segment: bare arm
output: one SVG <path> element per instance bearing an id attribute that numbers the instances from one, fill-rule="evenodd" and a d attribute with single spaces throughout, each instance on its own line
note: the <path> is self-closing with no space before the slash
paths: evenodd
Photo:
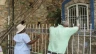
<path id="1" fill-rule="evenodd" d="M 32 40 L 26 44 L 30 45 L 34 43 L 39 39 L 37 38 L 33 40 Z"/>
<path id="2" fill-rule="evenodd" d="M 40 35 L 38 35 L 36 39 L 32 40 L 26 44 L 30 45 L 33 44 L 40 38 Z"/>

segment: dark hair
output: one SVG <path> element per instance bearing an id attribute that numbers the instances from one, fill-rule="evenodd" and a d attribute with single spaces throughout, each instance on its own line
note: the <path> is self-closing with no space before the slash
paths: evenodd
<path id="1" fill-rule="evenodd" d="M 42 22 L 38 22 L 37 26 L 38 24 L 38 27 L 41 23 Z"/>
<path id="2" fill-rule="evenodd" d="M 23 24 L 27 21 L 22 20 L 24 21 L 21 21 L 21 24 Z"/>

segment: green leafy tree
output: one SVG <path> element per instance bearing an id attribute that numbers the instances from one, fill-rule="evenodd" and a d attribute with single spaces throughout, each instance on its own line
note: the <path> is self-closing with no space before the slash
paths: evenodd
<path id="1" fill-rule="evenodd" d="M 57 25 L 61 23 L 61 9 L 58 8 L 54 11 L 50 11 L 47 16 L 47 18 L 53 19 L 51 20 L 52 22 L 53 23 L 56 25 Z"/>

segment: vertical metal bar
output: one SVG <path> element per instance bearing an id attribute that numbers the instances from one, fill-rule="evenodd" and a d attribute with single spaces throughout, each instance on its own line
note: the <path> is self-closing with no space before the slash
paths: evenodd
<path id="1" fill-rule="evenodd" d="M 13 41 L 13 37 L 15 33 L 13 29 L 12 32 L 13 30 L 13 35 L 11 36 L 12 38 L 11 42 L 12 40 L 12 49 L 11 47 L 12 54 L 14 54 L 14 52 L 12 51 L 14 51 L 13 47 L 14 45 Z"/>
<path id="2" fill-rule="evenodd" d="M 10 54 L 10 42 L 9 33 L 8 36 L 8 54 Z"/>
<path id="3" fill-rule="evenodd" d="M 40 39 L 38 39 L 38 54 L 40 52 L 39 49 L 39 48 L 40 42 L 39 44 Z M 40 36 L 40 23 L 38 29 L 38 33 Z"/>
<path id="4" fill-rule="evenodd" d="M 72 15 L 73 19 L 73 23 L 75 26 L 75 24 L 74 21 L 75 23 L 74 19 L 75 21 L 74 17 L 73 12 L 74 14 L 74 7 L 72 8 L 73 10 Z"/>
<path id="5" fill-rule="evenodd" d="M 12 25 L 14 25 L 14 0 L 12 0 Z"/>
<path id="6" fill-rule="evenodd" d="M 72 21 L 71 10 L 70 8 L 70 14 L 69 18 L 70 16 L 70 20 L 69 23 L 70 21 L 70 26 L 73 26 L 71 25 Z"/>
<path id="7" fill-rule="evenodd" d="M 82 11 L 82 7 L 80 5 L 81 11 L 81 15 L 82 25 L 82 29 L 84 29 L 84 27 L 83 24 L 84 26 L 83 22 L 82 13 L 83 15 Z"/>
<path id="8" fill-rule="evenodd" d="M 76 7 L 74 7 L 74 14 L 75 24 L 76 26 Z"/>
<path id="9" fill-rule="evenodd" d="M 79 32 L 78 35 L 78 50 L 77 54 L 79 54 Z"/>
<path id="10" fill-rule="evenodd" d="M 92 27 L 92 24 L 90 24 L 90 54 L 91 54 L 91 40 L 92 32 L 91 34 L 92 30 L 91 32 Z"/>
<path id="11" fill-rule="evenodd" d="M 10 41 L 9 48 L 9 54 L 13 53 L 12 52 L 11 50 L 12 42 L 12 37 L 9 37 L 9 43 Z M 12 31 L 10 36 L 12 36 L 12 32 L 13 33 Z"/>
<path id="12" fill-rule="evenodd" d="M 72 37 L 72 54 L 74 54 L 74 34 Z"/>
<path id="13" fill-rule="evenodd" d="M 10 0 L 8 0 L 8 26 L 10 23 Z"/>
<path id="14" fill-rule="evenodd" d="M 33 23 L 34 34 L 35 36 L 35 32 L 36 28 L 35 30 L 35 25 Z M 35 46 L 33 51 L 35 52 Z M 34 43 L 33 47 L 35 45 Z M 34 35 L 33 38 L 34 40 Z"/>
<path id="15" fill-rule="evenodd" d="M 72 23 L 72 19 L 71 12 L 71 8 L 70 10 L 70 17 L 69 15 L 70 19 L 69 23 L 70 21 L 70 26 L 73 26 L 71 25 Z"/>
<path id="16" fill-rule="evenodd" d="M 13 53 L 11 54 L 14 54 L 14 41 L 13 40 L 15 33 L 16 35 L 15 28 L 14 26 L 14 32 L 12 38 L 13 45 L 12 48 L 13 52 L 12 50 Z"/>
<path id="17" fill-rule="evenodd" d="M 10 23 L 10 0 L 8 0 L 8 6 L 9 4 L 8 11 L 8 27 Z M 8 54 L 9 54 L 9 46 L 10 42 L 9 41 L 9 33 L 8 36 Z"/>
<path id="18" fill-rule="evenodd" d="M 75 20 L 73 12 L 74 14 L 74 7 L 72 8 L 73 10 L 72 16 L 73 18 L 73 22 L 75 26 Z"/>
<path id="19" fill-rule="evenodd" d="M 38 28 L 39 24 L 37 27 L 37 35 L 39 35 L 39 26 Z M 39 38 L 38 40 L 37 43 L 38 41 L 38 45 L 37 48 L 38 46 L 38 51 L 37 51 L 39 54 Z"/>
<path id="20" fill-rule="evenodd" d="M 41 23 L 41 50 L 39 51 L 42 51 L 43 47 L 43 34 L 42 36 L 43 30 L 42 32 L 43 27 Z"/>
<path id="21" fill-rule="evenodd" d="M 88 16 L 86 14 L 87 11 L 85 6 L 84 9 L 84 17 Z"/>
<path id="22" fill-rule="evenodd" d="M 36 39 L 37 29 L 37 25 L 35 25 L 35 37 Z M 35 51 L 36 53 L 37 46 L 37 42 L 35 42 Z"/>
<path id="23" fill-rule="evenodd" d="M 83 13 L 84 15 L 83 11 L 83 7 L 81 5 L 82 11 L 82 15 L 81 13 L 82 18 L 83 22 L 82 20 L 83 24 L 83 27 L 82 27 L 84 30 L 84 23 L 85 25 L 84 20 Z"/>
<path id="24" fill-rule="evenodd" d="M 32 35 L 32 40 L 35 38 L 33 37 L 34 35 L 33 36 L 34 32 L 35 28 L 34 30 L 34 24 L 32 24 L 33 31 L 31 32 L 33 32 Z M 33 49 L 34 45 L 32 43 L 32 52 L 34 52 L 34 47 Z"/>
<path id="25" fill-rule="evenodd" d="M 30 23 L 28 30 L 28 31 L 30 34 L 30 38 L 32 41 L 32 25 Z M 32 54 L 32 44 L 31 46 L 31 54 Z"/>
<path id="26" fill-rule="evenodd" d="M 72 24 L 74 23 L 73 20 L 74 22 L 73 13 L 73 9 L 72 7 L 71 13 L 72 17 L 71 15 L 72 19 Z M 72 26 L 73 26 L 74 25 L 72 25 Z"/>
<path id="27" fill-rule="evenodd" d="M 72 21 L 71 10 L 72 9 L 69 9 L 70 15 L 69 14 L 70 20 L 69 19 L 70 24 L 69 22 L 70 26 L 73 26 L 71 25 Z"/>
<path id="28" fill-rule="evenodd" d="M 81 19 L 80 12 L 78 12 L 79 24 L 81 25 Z M 79 5 L 78 8 L 79 10 L 77 11 L 80 11 L 80 9 Z M 81 28 L 81 26 L 79 27 Z M 79 35 L 79 34 L 78 33 L 78 35 Z"/>
<path id="29" fill-rule="evenodd" d="M 70 25 L 70 21 L 71 23 L 70 18 L 70 9 L 68 9 L 69 11 L 68 20 L 69 18 L 69 27 Z"/>
<path id="30" fill-rule="evenodd" d="M 78 6 L 80 11 L 80 15 L 81 23 L 81 29 L 83 29 L 83 25 L 82 18 L 82 8 L 79 6 Z"/>
<path id="31" fill-rule="evenodd" d="M 72 7 L 72 27 L 74 23 L 73 11 L 74 9 Z"/>
<path id="32" fill-rule="evenodd" d="M 42 31 L 42 35 L 41 33 L 42 37 L 41 35 L 42 39 L 41 51 L 43 51 L 44 44 L 43 40 L 44 42 L 43 33 L 44 24 L 42 24 L 42 29 L 41 27 Z"/>
<path id="33" fill-rule="evenodd" d="M 71 9 L 71 23 L 73 24 L 73 20 L 72 13 L 72 7 Z M 72 26 L 73 26 L 73 25 L 72 25 Z"/>
<path id="34" fill-rule="evenodd" d="M 84 8 L 85 7 L 81 6 L 83 10 L 81 11 L 83 12 L 82 16 L 84 17 Z"/>
<path id="35" fill-rule="evenodd" d="M 76 20 L 75 15 L 76 11 L 75 13 L 75 6 L 74 9 L 74 15 L 73 13 L 74 19 L 74 24 L 75 22 L 74 26 L 76 24 Z"/>
<path id="36" fill-rule="evenodd" d="M 10 44 L 9 33 L 8 35 L 8 54 L 9 54 L 9 44 Z"/>
<path id="37" fill-rule="evenodd" d="M 68 13 L 67 17 L 68 23 L 69 21 L 69 9 L 67 8 Z M 69 27 L 69 23 L 68 24 Z"/>
<path id="38" fill-rule="evenodd" d="M 10 40 L 10 45 L 9 50 L 10 48 L 10 54 L 12 54 L 12 42 L 13 30 L 12 33 L 10 34 L 12 34 L 10 38 L 9 36 Z"/>
<path id="39" fill-rule="evenodd" d="M 10 46 L 10 54 L 12 54 L 12 38 L 11 36 L 10 38 L 10 43 L 11 41 Z M 12 32 L 12 36 L 13 36 L 13 30 Z"/>
<path id="40" fill-rule="evenodd" d="M 80 12 L 78 12 L 79 21 L 80 26 L 81 24 L 80 29 L 82 28 L 81 16 L 81 11 L 80 11 L 81 10 L 79 5 L 78 8 Z"/>
<path id="41" fill-rule="evenodd" d="M 11 54 L 11 43 L 12 45 L 11 41 L 11 37 L 8 38 L 10 39 L 9 42 L 10 40 L 9 46 L 9 50 L 10 52 L 9 53 Z M 11 31 L 11 35 L 12 37 L 12 33 Z"/>
<path id="42" fill-rule="evenodd" d="M 84 43 L 83 50 L 83 54 L 85 54 L 85 22 L 84 24 Z"/>
<path id="43" fill-rule="evenodd" d="M 80 22 L 80 26 L 81 24 L 80 28 L 81 30 L 82 26 L 82 20 L 81 15 L 80 11 L 81 13 L 80 9 L 81 10 L 80 6 L 78 6 L 80 13 L 79 11 L 79 16 L 80 20 L 79 18 Z"/>
<path id="44" fill-rule="evenodd" d="M 84 23 L 83 12 L 83 7 L 81 7 L 81 13 L 82 23 L 82 27 L 84 30 Z"/>
<path id="45" fill-rule="evenodd" d="M 47 44 L 47 38 L 46 40 L 47 33 L 47 29 L 48 27 L 46 23 L 46 30 L 45 35 L 46 33 L 45 40 L 45 54 L 48 52 L 46 52 L 47 48 L 46 46 Z"/>
<path id="46" fill-rule="evenodd" d="M 87 11 L 87 31 L 89 28 L 89 15 L 88 10 L 89 12 L 88 6 L 88 4 L 86 9 Z"/>
<path id="47" fill-rule="evenodd" d="M 87 23 L 86 20 L 87 22 L 86 16 L 87 16 L 85 12 L 87 12 L 86 7 L 84 7 L 84 17 L 85 25 L 85 29 L 87 29 Z"/>
<path id="48" fill-rule="evenodd" d="M 8 47 L 9 51 L 9 54 L 11 54 L 11 49 L 10 51 L 11 47 L 10 49 L 11 45 L 11 37 L 9 37 L 9 49 Z M 10 36 L 12 36 L 12 32 L 11 31 Z"/>
<path id="49" fill-rule="evenodd" d="M 84 24 L 84 26 L 86 30 L 86 25 L 85 18 L 86 20 L 85 15 L 85 10 L 86 12 L 85 7 L 81 7 L 83 8 L 83 18 L 85 26 Z"/>
<path id="50" fill-rule="evenodd" d="M 79 11 L 78 7 L 80 6 L 76 5 L 76 17 L 79 17 Z M 78 19 L 77 23 L 77 25 L 79 21 Z"/>
<path id="51" fill-rule="evenodd" d="M 74 49 L 74 44 L 73 46 L 74 42 L 74 34 L 72 37 L 72 54 L 74 54 L 73 50 L 74 51 L 73 47 Z M 74 28 L 74 23 L 73 26 Z"/>

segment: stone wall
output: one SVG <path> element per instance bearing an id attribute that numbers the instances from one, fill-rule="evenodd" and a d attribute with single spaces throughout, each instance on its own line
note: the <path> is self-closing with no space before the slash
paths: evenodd
<path id="1" fill-rule="evenodd" d="M 37 0 L 27 0 L 29 1 L 24 0 L 14 0 L 15 3 L 14 4 L 15 9 L 13 10 L 15 10 L 14 13 L 15 14 L 14 17 L 15 18 L 14 23 L 16 20 L 16 22 L 24 20 L 22 19 L 26 19 L 26 20 L 28 24 L 31 23 L 33 24 L 36 23 L 40 22 L 42 24 L 48 23 L 47 18 L 48 13 L 51 9 L 52 10 L 55 10 L 57 8 L 53 6 L 59 6 L 60 9 L 61 7 L 61 5 L 63 0 L 46 0 L 45 2 L 45 0 L 41 3 L 40 4 L 41 0 L 40 1 L 40 2 L 35 4 L 34 7 L 30 6 L 30 2 L 29 4 L 28 1 L 33 2 L 33 3 Z M 12 0 L 4 0 L 0 0 L 0 3 L 1 4 L 3 5 L 0 5 L 0 21 L 1 22 L 3 23 L 0 23 L 0 31 L 2 28 L 3 30 L 5 26 L 6 28 L 8 15 L 9 13 L 8 14 L 9 8 L 7 7 L 10 7 L 10 21 L 12 21 Z M 49 6 L 50 8 L 50 9 L 49 11 L 48 8 Z M 8 2 L 8 1 L 10 1 L 9 5 Z M 3 2 L 2 4 L 1 1 L 3 1 Z M 39 7 L 36 6 L 37 4 L 38 6 Z"/>
<path id="2" fill-rule="evenodd" d="M 63 0 L 58 1 L 60 0 L 45 0 L 41 3 L 35 3 L 37 4 L 33 5 L 33 8 L 28 6 L 29 5 L 28 2 L 27 2 L 24 0 L 22 3 L 22 0 L 15 0 L 16 4 L 15 2 L 15 18 L 17 18 L 17 16 L 18 16 L 23 13 L 23 12 L 27 10 L 27 7 L 32 8 L 30 9 L 26 12 L 25 13 L 25 14 L 20 16 L 19 18 L 25 18 L 28 24 L 31 23 L 36 23 L 40 22 L 42 24 L 48 23 L 47 18 L 47 17 L 49 10 L 46 8 L 50 7 L 50 10 L 54 10 L 57 8 L 53 6 L 59 6 L 60 9 L 61 7 L 61 5 Z M 35 5 L 40 5 L 38 7 Z M 33 1 L 32 1 L 33 3 L 35 2 Z M 36 10 L 34 9 L 37 8 Z M 31 0 L 30 1 L 31 3 Z M 41 1 L 42 0 L 40 0 L 40 1 Z M 35 11 L 34 12 L 34 10 L 35 10 Z M 28 11 L 29 11 L 29 12 L 28 13 Z M 28 19 L 27 20 L 27 18 L 28 18 Z"/>
<path id="3" fill-rule="evenodd" d="M 33 16 L 33 19 L 35 19 L 35 22 L 41 22 L 41 24 L 49 23 L 47 20 L 47 16 L 49 11 L 55 10 L 57 7 L 55 7 L 55 5 L 59 7 L 61 10 L 61 7 L 62 1 L 57 1 L 59 0 L 55 1 L 57 0 L 46 0 L 41 6 L 35 13 Z M 31 21 L 34 22 L 34 20 Z"/>
<path id="4" fill-rule="evenodd" d="M 6 21 L 7 23 L 8 11 L 8 6 L 6 0 L 0 0 L 0 31 L 4 30 L 5 26 L 6 24 L 7 26 Z"/>
<path id="5" fill-rule="evenodd" d="M 88 11 L 89 16 L 88 14 L 89 20 L 89 24 L 91 20 L 89 19 L 91 19 L 90 14 L 91 14 L 90 11 L 90 0 L 71 0 L 70 2 L 65 5 L 65 17 L 68 18 L 67 15 L 68 17 L 68 12 L 67 7 L 69 7 L 69 6 L 74 4 L 81 3 L 88 4 L 88 9 L 89 13 Z M 79 40 L 80 41 L 79 46 L 80 47 L 79 50 L 79 54 L 82 54 L 83 54 L 84 41 L 84 37 L 82 36 L 78 37 L 81 38 Z M 77 52 L 78 52 L 78 38 L 76 35 L 74 38 L 74 45 L 73 43 L 74 47 L 73 50 L 74 48 L 73 54 L 78 54 Z M 85 45 L 87 42 L 88 46 L 84 49 L 86 49 L 85 52 L 85 54 L 89 54 L 90 50 L 90 37 L 86 37 L 86 41 Z M 92 49 L 91 47 L 92 54 L 96 54 L 95 50 L 96 46 L 95 48 L 96 44 L 94 45 L 93 42 L 95 42 L 96 43 L 96 38 L 92 37 L 92 46 L 91 44 Z M 71 48 L 72 44 L 72 38 L 69 43 L 69 54 L 72 54 L 72 46 Z M 94 11 L 95 17 L 94 21 L 95 23 L 94 22 L 95 25 L 96 26 L 95 22 L 96 24 L 96 7 Z M 96 5 L 96 0 L 93 1 L 95 1 L 94 4 L 95 5 L 94 8 Z"/>
<path id="6" fill-rule="evenodd" d="M 94 0 L 94 23 L 95 27 L 94 27 L 96 30 L 96 0 Z"/>
<path id="7" fill-rule="evenodd" d="M 88 18 L 90 24 L 90 1 L 88 0 L 72 0 L 66 4 L 65 7 L 65 17 L 68 18 L 68 9 L 67 8 L 71 5 L 80 3 L 84 4 L 82 3 L 87 4 L 88 4 L 88 9 L 89 13 L 88 11 L 89 16 L 88 14 L 89 20 Z"/>
<path id="8" fill-rule="evenodd" d="M 66 18 L 68 16 L 68 12 L 67 8 L 71 5 L 81 3 L 88 4 L 89 12 L 89 16 L 90 14 L 90 6 L 89 2 L 91 1 L 88 0 L 72 0 L 65 5 L 65 10 L 66 14 L 65 12 Z"/>
<path id="9" fill-rule="evenodd" d="M 47 0 L 43 2 L 38 10 L 35 11 L 35 13 L 30 13 L 34 15 L 29 18 L 32 19 L 28 22 L 35 23 L 41 22 L 39 23 L 44 24 L 49 23 L 47 20 L 47 16 L 49 11 L 54 10 L 57 8 L 53 6 L 56 5 L 58 5 L 60 9 L 61 7 L 62 1 L 57 1 L 59 0 L 55 1 L 57 0 Z M 49 7 L 50 10 L 48 10 Z"/>

